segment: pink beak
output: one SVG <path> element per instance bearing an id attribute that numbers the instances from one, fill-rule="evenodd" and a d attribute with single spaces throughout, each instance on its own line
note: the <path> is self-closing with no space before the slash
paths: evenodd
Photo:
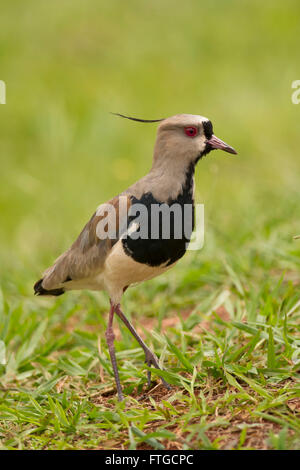
<path id="1" fill-rule="evenodd" d="M 216 149 L 220 149 L 232 154 L 237 154 L 236 150 L 232 147 L 227 144 L 220 139 L 218 138 L 214 135 L 212 135 L 212 136 L 208 141 L 207 139 L 207 143 L 212 150 Z"/>

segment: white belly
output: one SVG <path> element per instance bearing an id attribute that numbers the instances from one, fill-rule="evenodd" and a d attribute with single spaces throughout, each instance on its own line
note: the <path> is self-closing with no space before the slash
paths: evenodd
<path id="1" fill-rule="evenodd" d="M 106 288 L 110 296 L 114 302 L 119 303 L 125 287 L 153 278 L 161 274 L 171 268 L 175 263 L 169 266 L 166 266 L 167 262 L 160 266 L 155 267 L 136 262 L 136 261 L 126 254 L 123 248 L 122 240 L 119 240 L 113 248 L 106 260 L 104 268 L 103 277 Z"/>

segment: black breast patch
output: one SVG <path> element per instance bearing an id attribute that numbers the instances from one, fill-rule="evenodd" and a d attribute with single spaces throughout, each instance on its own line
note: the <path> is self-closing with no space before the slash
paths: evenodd
<path id="1" fill-rule="evenodd" d="M 187 171 L 185 182 L 180 193 L 176 199 L 167 201 L 167 203 L 162 203 L 155 199 L 152 193 L 148 192 L 143 195 L 141 199 L 132 198 L 132 204 L 142 204 L 147 210 L 147 215 L 146 226 L 137 228 L 133 233 L 126 238 L 122 239 L 122 242 L 125 252 L 136 261 L 151 266 L 161 266 L 164 262 L 168 266 L 172 264 L 184 255 L 194 227 L 194 211 L 193 190 L 194 164 L 191 164 Z M 169 231 L 167 239 L 164 225 L 165 221 L 163 218 L 163 206 L 167 204 L 168 208 L 175 208 L 169 212 Z M 156 209 L 160 214 L 159 218 L 154 220 L 152 209 L 152 205 L 156 205 Z M 128 226 L 135 220 L 139 220 L 139 214 L 129 217 Z M 147 238 L 137 238 L 136 234 L 141 231 L 147 234 Z M 179 205 L 181 210 L 179 219 L 174 205 Z M 156 234 L 154 238 L 150 228 L 156 225 Z M 182 228 L 182 233 L 179 238 L 180 231 L 177 230 L 180 223 Z M 153 223 L 158 221 L 158 224 Z"/>

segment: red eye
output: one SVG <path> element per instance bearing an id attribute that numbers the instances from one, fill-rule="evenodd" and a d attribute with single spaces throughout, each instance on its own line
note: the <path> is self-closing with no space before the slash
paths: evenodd
<path id="1" fill-rule="evenodd" d="M 184 130 L 186 135 L 190 137 L 195 137 L 197 135 L 198 131 L 196 127 L 185 127 Z"/>

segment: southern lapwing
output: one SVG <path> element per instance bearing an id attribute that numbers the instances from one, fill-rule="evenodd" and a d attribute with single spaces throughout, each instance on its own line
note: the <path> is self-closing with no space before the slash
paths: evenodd
<path id="1" fill-rule="evenodd" d="M 159 370 L 158 357 L 150 350 L 125 316 L 120 307 L 122 295 L 128 287 L 159 275 L 174 266 L 181 257 L 185 254 L 193 228 L 194 218 L 194 173 L 196 163 L 213 149 L 221 149 L 232 154 L 238 153 L 214 135 L 211 121 L 200 115 L 180 114 L 165 119 L 145 120 L 118 115 L 125 118 L 140 122 L 160 122 L 155 143 L 152 167 L 148 174 L 105 204 L 101 204 L 72 246 L 56 260 L 52 267 L 48 268 L 34 287 L 35 294 L 58 296 L 70 290 L 87 289 L 108 291 L 110 299 L 110 309 L 106 337 L 117 388 L 118 399 L 122 401 L 123 395 L 117 365 L 114 344 L 113 320 L 115 312 L 136 339 L 145 352 L 145 361 L 149 368 L 153 366 Z M 159 217 L 158 230 L 151 232 L 154 219 L 151 208 L 172 207 L 174 203 L 183 210 L 180 216 L 169 217 L 169 233 L 166 237 L 162 232 L 163 219 Z M 184 218 L 184 212 L 188 207 L 192 208 L 190 220 L 190 229 L 174 234 Z M 148 370 L 148 383 L 150 387 L 150 371 Z M 140 217 L 141 212 L 148 214 L 144 218 Z M 133 207 L 138 207 L 139 211 L 132 212 Z M 168 387 L 166 381 L 162 378 L 163 384 Z"/>

